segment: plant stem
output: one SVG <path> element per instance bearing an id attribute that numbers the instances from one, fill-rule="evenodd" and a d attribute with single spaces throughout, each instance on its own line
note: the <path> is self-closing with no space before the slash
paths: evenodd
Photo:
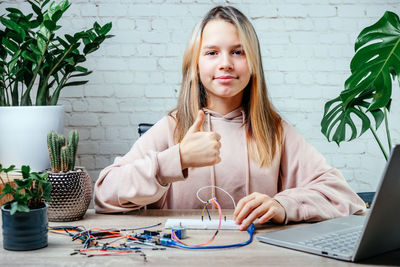
<path id="1" fill-rule="evenodd" d="M 6 95 L 6 84 L 4 79 L 2 80 L 3 86 L 1 89 L 0 98 L 0 106 L 7 106 L 7 103 L 5 95 Z"/>
<path id="2" fill-rule="evenodd" d="M 2 178 L 0 174 L 0 181 L 1 181 L 1 183 L 4 186 L 7 184 L 4 181 Z M 8 179 L 8 174 L 6 172 L 7 180 L 10 180 Z M 1 174 L 1 173 L 0 173 Z"/>
<path id="3" fill-rule="evenodd" d="M 61 79 L 60 83 L 55 90 L 51 99 L 50 105 L 56 105 L 58 101 L 60 92 L 66 82 L 69 78 L 71 74 L 70 72 L 69 74 L 65 74 L 65 76 Z"/>
<path id="4" fill-rule="evenodd" d="M 21 101 L 21 105 L 27 105 L 27 104 L 31 89 L 36 79 L 38 73 L 40 69 L 42 63 L 44 59 L 44 55 L 47 49 L 48 45 L 49 41 L 50 43 L 50 38 L 45 44 L 41 57 L 35 70 L 34 74 L 30 83 L 27 88 L 25 93 L 22 96 Z M 39 38 L 41 38 L 40 36 Z"/>
<path id="5" fill-rule="evenodd" d="M 390 132 L 388 122 L 388 117 L 387 110 L 388 109 L 384 108 L 384 114 L 385 122 L 385 126 L 388 142 L 389 149 L 389 153 L 391 153 L 392 149 L 392 144 Z"/>
<path id="6" fill-rule="evenodd" d="M 37 98 L 37 102 L 42 102 L 45 97 L 45 88 L 47 87 L 49 79 L 58 66 L 70 52 L 73 46 L 73 43 L 64 53 L 60 59 L 58 61 L 53 67 L 47 75 L 44 80 L 42 87 L 40 88 L 39 89 Z M 40 91 L 40 95 L 39 93 Z"/>
<path id="7" fill-rule="evenodd" d="M 373 135 L 379 146 L 382 152 L 383 153 L 386 160 L 387 162 L 388 158 L 388 155 L 383 146 L 376 133 L 376 132 L 370 124 L 369 130 L 370 129 L 373 134 Z"/>

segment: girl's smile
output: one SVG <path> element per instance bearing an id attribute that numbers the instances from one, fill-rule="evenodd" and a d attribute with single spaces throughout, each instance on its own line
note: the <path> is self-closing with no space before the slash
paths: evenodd
<path id="1" fill-rule="evenodd" d="M 213 79 L 217 79 L 219 82 L 219 83 L 224 84 L 228 84 L 235 80 L 236 78 L 237 80 L 237 77 L 230 75 L 222 75 Z"/>

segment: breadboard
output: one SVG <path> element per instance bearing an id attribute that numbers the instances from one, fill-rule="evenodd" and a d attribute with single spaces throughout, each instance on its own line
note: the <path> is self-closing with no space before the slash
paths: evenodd
<path id="1" fill-rule="evenodd" d="M 165 227 L 166 229 L 175 227 L 180 226 L 184 227 L 187 229 L 200 229 L 209 230 L 218 229 L 219 220 L 213 220 L 203 219 L 205 220 L 197 219 L 187 219 L 171 218 L 166 220 Z M 220 229 L 229 230 L 237 230 L 239 229 L 239 225 L 238 225 L 232 220 L 222 220 Z"/>

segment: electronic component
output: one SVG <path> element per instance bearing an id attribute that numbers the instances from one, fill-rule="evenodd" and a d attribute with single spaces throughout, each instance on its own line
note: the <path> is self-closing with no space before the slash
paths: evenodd
<path id="1" fill-rule="evenodd" d="M 175 236 L 179 238 L 179 239 L 183 239 L 186 238 L 186 228 L 181 226 L 176 226 L 174 227 L 173 227 L 171 231 L 175 234 Z"/>
<path id="2" fill-rule="evenodd" d="M 214 230 L 218 229 L 218 226 L 220 221 L 215 219 L 211 220 L 211 221 L 207 219 L 202 220 L 200 219 L 188 219 L 172 218 L 167 220 L 165 224 L 165 228 L 168 229 L 178 225 L 185 227 L 187 229 L 195 229 Z M 238 225 L 232 220 L 225 220 L 227 221 L 222 220 L 220 229 L 227 230 L 237 230 L 239 229 L 239 225 Z"/>

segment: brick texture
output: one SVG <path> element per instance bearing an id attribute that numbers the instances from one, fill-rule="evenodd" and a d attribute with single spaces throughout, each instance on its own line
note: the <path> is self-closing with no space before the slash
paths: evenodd
<path id="1" fill-rule="evenodd" d="M 150 1 L 124 0 L 71 0 L 72 5 L 60 22 L 64 34 L 87 28 L 96 20 L 101 24 L 112 21 L 114 38 L 106 40 L 98 51 L 89 57 L 84 66 L 94 71 L 87 85 L 67 88 L 61 93 L 60 103 L 66 107 L 65 131 L 76 127 L 83 137 L 78 152 L 78 164 L 86 166 L 93 180 L 97 179 L 100 170 L 113 162 L 114 158 L 127 152 L 138 137 L 137 126 L 140 122 L 154 123 L 174 107 L 180 87 L 182 56 L 192 29 L 206 11 L 218 4 L 230 4 L 236 6 L 250 18 L 259 36 L 265 72 L 272 101 L 284 119 L 296 127 L 299 132 L 326 157 L 329 163 L 341 170 L 355 191 L 375 190 L 385 163 L 384 159 L 371 133 L 367 131 L 360 139 L 347 143 L 342 143 L 340 147 L 327 141 L 319 130 L 325 101 L 338 95 L 350 73 L 349 67 L 355 39 L 362 29 L 374 23 L 388 10 L 400 14 L 400 2 L 391 0 L 298 0 L 236 0 L 232 1 L 180 0 L 154 0 Z M 393 104 L 389 123 L 391 124 L 393 143 L 400 143 L 400 105 Z M 22 7 L 27 5 L 21 0 L 4 0 L 0 5 L 0 16 L 6 7 L 15 6 Z M 393 90 L 393 102 L 400 101 L 399 84 L 395 83 Z"/>

